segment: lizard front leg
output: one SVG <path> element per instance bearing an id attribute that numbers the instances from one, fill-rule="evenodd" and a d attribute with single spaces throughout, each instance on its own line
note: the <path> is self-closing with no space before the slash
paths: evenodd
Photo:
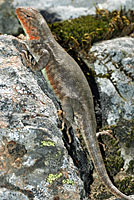
<path id="1" fill-rule="evenodd" d="M 38 61 L 33 65 L 30 66 L 32 67 L 30 67 L 33 71 L 37 71 L 41 70 L 46 67 L 49 62 L 50 58 L 50 54 L 49 53 L 46 49 L 42 49 L 40 52 L 40 55 L 38 56 L 40 56 Z M 35 55 L 33 55 L 36 60 L 37 60 L 37 56 Z"/>
<path id="2" fill-rule="evenodd" d="M 46 67 L 49 62 L 50 58 L 50 54 L 49 51 L 44 48 L 41 48 L 39 49 L 38 45 L 35 45 L 34 48 L 36 48 L 36 53 L 34 52 L 33 54 L 33 49 L 30 50 L 32 51 L 26 51 L 24 50 L 22 51 L 23 55 L 22 54 L 23 61 L 26 66 L 31 68 L 33 72 L 34 71 L 38 71 L 41 70 Z M 31 52 L 31 56 L 30 54 Z M 34 61 L 33 59 L 34 57 Z"/>

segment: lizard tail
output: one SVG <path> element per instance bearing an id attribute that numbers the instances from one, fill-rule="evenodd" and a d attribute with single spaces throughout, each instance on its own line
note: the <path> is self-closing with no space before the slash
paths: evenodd
<path id="1" fill-rule="evenodd" d="M 95 126 L 92 124 L 90 124 L 91 119 L 89 120 L 82 120 L 83 125 L 82 134 L 84 141 L 89 152 L 93 162 L 96 170 L 101 180 L 104 184 L 109 190 L 112 194 L 119 198 L 123 199 L 124 200 L 132 200 L 132 198 L 128 196 L 127 196 L 121 192 L 114 186 L 109 177 L 106 170 L 102 156 L 100 150 L 99 145 L 97 140 Z M 94 130 L 94 134 L 93 132 Z"/>

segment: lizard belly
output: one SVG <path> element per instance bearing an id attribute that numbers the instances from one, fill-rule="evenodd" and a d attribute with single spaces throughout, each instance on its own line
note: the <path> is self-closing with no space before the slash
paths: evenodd
<path id="1" fill-rule="evenodd" d="M 45 77 L 47 80 L 51 89 L 52 89 L 60 100 L 64 98 L 65 94 L 63 91 L 62 86 L 60 82 L 56 77 L 56 74 L 53 68 L 52 64 L 48 64 L 45 68 L 44 72 L 42 73 L 46 76 Z"/>

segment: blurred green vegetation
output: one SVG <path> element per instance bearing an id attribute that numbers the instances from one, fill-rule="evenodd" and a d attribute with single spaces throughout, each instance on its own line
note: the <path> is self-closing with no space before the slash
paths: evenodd
<path id="1" fill-rule="evenodd" d="M 61 22 L 56 22 L 52 24 L 48 25 L 53 33 L 54 34 L 56 39 L 67 51 L 73 49 L 76 51 L 84 50 L 86 52 L 90 49 L 93 43 L 99 41 L 127 35 L 131 34 L 134 30 L 134 12 L 132 11 L 127 12 L 124 10 L 109 12 L 110 11 L 103 9 L 99 9 L 96 5 L 96 15 L 92 15 L 84 16 L 74 19 Z"/>

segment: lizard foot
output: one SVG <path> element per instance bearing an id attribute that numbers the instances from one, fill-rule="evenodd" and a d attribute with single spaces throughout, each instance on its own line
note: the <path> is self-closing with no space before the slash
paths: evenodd
<path id="1" fill-rule="evenodd" d="M 62 120 L 64 119 L 63 116 L 63 111 L 62 110 L 58 110 L 57 112 L 59 120 L 63 121 L 62 122 L 61 130 L 62 132 L 65 128 L 66 129 L 66 133 L 68 138 L 69 145 L 70 144 L 72 140 L 71 139 L 70 133 L 69 132 L 69 128 L 66 128 L 65 122 Z"/>
<path id="2" fill-rule="evenodd" d="M 33 59 L 32 55 L 27 51 L 26 50 L 22 50 L 21 53 L 22 61 L 25 66 L 30 68 L 33 69 L 34 62 Z"/>
<path id="3" fill-rule="evenodd" d="M 100 135 L 107 135 L 115 139 L 115 137 L 111 134 L 112 132 L 112 130 L 102 130 L 104 131 L 97 132 L 96 135 L 97 139 Z"/>
<path id="4" fill-rule="evenodd" d="M 113 139 L 117 139 L 111 134 L 112 132 L 112 130 L 102 130 L 104 131 L 97 132 L 96 135 L 97 139 L 100 135 L 107 135 L 113 138 Z M 104 152 L 106 149 L 105 144 L 104 144 L 100 142 L 98 143 L 101 145 L 102 145 Z"/>
<path id="5" fill-rule="evenodd" d="M 66 134 L 67 132 L 68 140 L 69 145 L 72 141 L 71 138 L 69 131 L 69 129 L 67 129 Z"/>

